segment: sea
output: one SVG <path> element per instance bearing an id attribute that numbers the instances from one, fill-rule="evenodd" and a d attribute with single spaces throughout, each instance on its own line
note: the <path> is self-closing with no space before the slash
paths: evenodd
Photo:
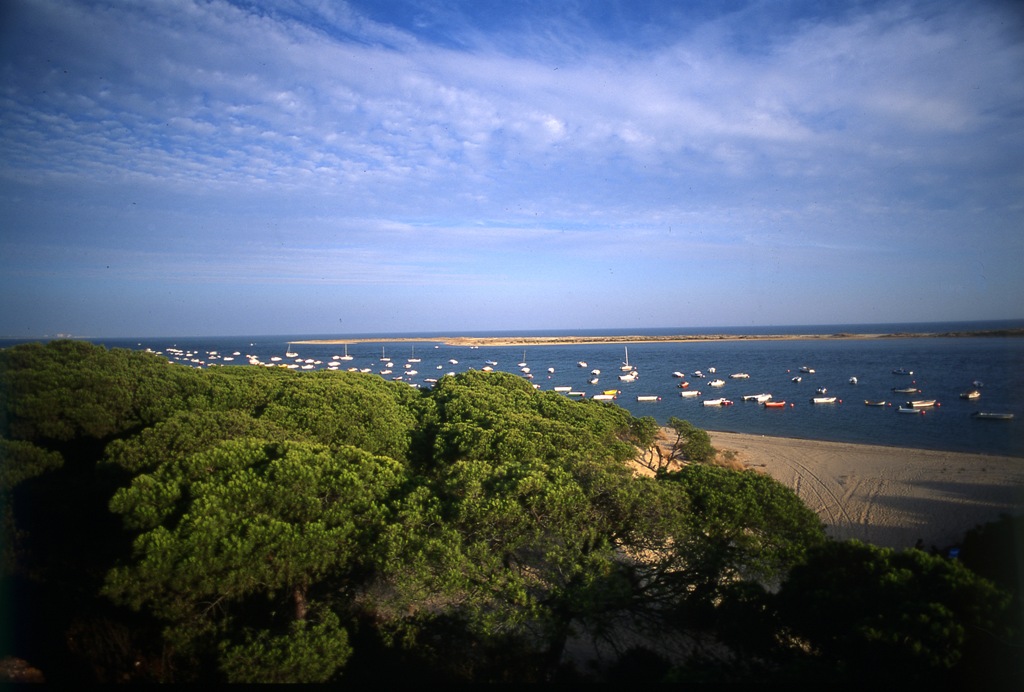
<path id="1" fill-rule="evenodd" d="M 574 398 L 590 398 L 614 389 L 617 393 L 609 402 L 640 416 L 651 416 L 663 425 L 675 417 L 707 430 L 901 447 L 1024 457 L 1024 336 L 885 336 L 859 339 L 819 338 L 844 334 L 942 334 L 1024 329 L 1024 320 L 1001 321 L 675 328 L 518 331 L 512 332 L 356 334 L 298 334 L 269 336 L 92 338 L 86 340 L 112 348 L 145 349 L 192 368 L 289 366 L 297 372 L 353 368 L 425 389 L 446 373 L 491 369 L 529 378 L 534 387 Z M 444 337 L 670 336 L 674 335 L 785 336 L 789 339 L 709 339 L 687 342 L 588 343 L 533 346 L 458 346 L 445 344 Z M 913 415 L 898 412 L 905 401 L 935 399 L 935 405 Z M 786 406 L 769 408 L 743 396 L 767 394 Z M 638 374 L 632 383 L 619 380 L 626 359 Z M 1013 414 L 1011 420 L 973 417 L 974 412 Z M 701 402 L 715 398 L 731 400 L 733 405 L 707 407 Z M 811 403 L 820 388 L 835 403 Z M 977 399 L 965 400 L 959 395 L 975 388 L 981 393 Z M 337 344 L 302 344 L 314 340 L 338 340 Z M 700 391 L 700 396 L 683 398 L 682 391 Z M 2 348 L 25 340 L 0 340 Z M 722 387 L 709 387 L 714 378 L 725 381 Z M 867 406 L 865 401 L 886 401 L 884 406 Z M 920 389 L 918 393 L 895 392 L 907 388 Z"/>

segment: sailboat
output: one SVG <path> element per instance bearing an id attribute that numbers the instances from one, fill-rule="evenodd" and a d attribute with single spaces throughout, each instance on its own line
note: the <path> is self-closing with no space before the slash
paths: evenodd
<path id="1" fill-rule="evenodd" d="M 625 358 L 624 365 L 620 366 L 620 370 L 625 371 L 630 371 L 636 369 L 629 364 L 628 353 L 628 347 L 624 347 L 625 349 Z"/>
<path id="2" fill-rule="evenodd" d="M 527 364 L 526 359 L 526 351 L 524 350 L 522 362 L 518 363 L 518 366 L 521 368 L 526 367 Z"/>
<path id="3" fill-rule="evenodd" d="M 353 360 L 353 356 L 349 355 L 347 351 L 347 344 L 345 344 L 345 350 L 344 355 L 338 358 L 338 360 L 347 361 Z"/>
<path id="4" fill-rule="evenodd" d="M 382 361 L 386 361 L 391 360 L 385 354 L 385 349 L 386 348 L 382 347 L 382 357 L 378 360 Z"/>
<path id="5" fill-rule="evenodd" d="M 295 352 L 291 351 L 291 342 L 289 342 L 285 356 L 290 358 L 294 358 L 298 356 L 299 355 Z"/>
<path id="6" fill-rule="evenodd" d="M 408 358 L 407 362 L 410 363 L 417 363 L 421 362 L 421 359 L 415 357 L 415 348 L 416 347 L 412 346 L 412 352 L 410 358 Z"/>

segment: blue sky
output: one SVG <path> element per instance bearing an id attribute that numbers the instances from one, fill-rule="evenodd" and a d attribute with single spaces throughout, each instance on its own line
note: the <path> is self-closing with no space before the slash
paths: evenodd
<path id="1" fill-rule="evenodd" d="M 1011 2 L 545 2 L 287 1 L 281 2 L 8 0 L 0 11 L 0 327 L 0 336 L 159 336 L 674 327 L 1024 318 L 1024 13 Z"/>

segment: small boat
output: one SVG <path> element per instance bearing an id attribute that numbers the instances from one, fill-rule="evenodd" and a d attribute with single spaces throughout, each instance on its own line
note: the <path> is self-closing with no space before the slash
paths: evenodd
<path id="1" fill-rule="evenodd" d="M 772 398 L 772 394 L 762 393 L 761 394 L 743 395 L 742 398 L 745 401 L 756 401 L 760 403 L 764 403 Z"/>
<path id="2" fill-rule="evenodd" d="M 693 373 L 692 372 L 692 377 L 700 379 L 700 378 L 704 378 L 705 376 L 702 371 L 698 370 Z"/>
<path id="3" fill-rule="evenodd" d="M 892 391 L 898 393 L 920 393 L 921 391 L 920 389 L 912 387 L 906 388 L 893 388 Z"/>
<path id="4" fill-rule="evenodd" d="M 822 396 L 820 397 L 813 397 L 811 400 L 812 403 L 817 404 L 829 404 L 837 402 L 837 398 L 833 396 L 830 397 Z"/>
<path id="5" fill-rule="evenodd" d="M 592 371 L 591 369 L 591 374 L 596 376 L 601 374 L 601 370 L 599 369 L 593 369 Z"/>
<path id="6" fill-rule="evenodd" d="M 353 360 L 354 357 L 348 354 L 347 348 L 347 344 L 345 344 L 344 355 L 335 357 L 337 360 L 346 361 Z"/>
<path id="7" fill-rule="evenodd" d="M 680 396 L 684 398 L 690 398 L 697 397 L 701 395 L 701 391 L 692 390 L 687 391 L 680 392 Z"/>
<path id="8" fill-rule="evenodd" d="M 727 399 L 721 398 L 715 399 L 705 400 L 702 402 L 704 406 L 726 406 L 731 405 L 734 403 Z"/>
<path id="9" fill-rule="evenodd" d="M 816 391 L 817 394 L 823 396 L 827 394 L 827 388 L 825 387 L 819 387 Z"/>
<path id="10" fill-rule="evenodd" d="M 634 366 L 630 365 L 628 357 L 628 347 L 624 347 L 625 351 L 625 358 L 624 363 L 620 366 L 620 370 L 625 371 L 629 371 L 634 369 Z"/>
<path id="11" fill-rule="evenodd" d="M 672 373 L 672 376 L 678 378 L 684 378 L 685 374 L 681 372 L 677 371 L 676 371 Z"/>
<path id="12" fill-rule="evenodd" d="M 577 364 L 578 367 L 584 368 L 588 367 L 588 363 L 585 361 L 579 361 Z"/>
<path id="13" fill-rule="evenodd" d="M 972 385 L 977 388 L 983 388 L 983 386 L 984 386 L 982 382 L 978 380 L 972 381 Z"/>
<path id="14" fill-rule="evenodd" d="M 764 401 L 762 405 L 766 408 L 783 408 L 787 405 L 785 401 Z"/>
<path id="15" fill-rule="evenodd" d="M 975 412 L 971 414 L 971 418 L 993 420 L 1009 420 L 1013 419 L 1014 415 L 1013 413 L 987 412 Z"/>
<path id="16" fill-rule="evenodd" d="M 553 374 L 555 371 L 556 370 L 552 367 L 550 367 L 546 370 L 549 374 Z"/>
<path id="17" fill-rule="evenodd" d="M 796 376 L 792 378 L 791 381 L 795 383 L 799 383 L 802 381 L 802 377 L 800 376 Z"/>
<path id="18" fill-rule="evenodd" d="M 642 401 L 646 402 L 647 401 L 660 401 L 662 398 L 654 395 L 638 395 L 637 400 L 638 402 Z"/>
<path id="19" fill-rule="evenodd" d="M 576 391 L 572 390 L 574 391 L 569 391 L 567 394 L 570 396 L 586 397 L 586 393 L 582 391 Z"/>
<path id="20" fill-rule="evenodd" d="M 735 373 L 728 376 L 732 379 L 749 379 L 750 375 L 746 373 Z"/>
<path id="21" fill-rule="evenodd" d="M 616 399 L 615 395 L 605 394 L 598 394 L 591 397 L 593 400 L 604 401 Z"/>
<path id="22" fill-rule="evenodd" d="M 900 406 L 898 409 L 898 413 L 909 414 L 923 414 L 927 411 L 921 408 L 917 408 L 904 406 Z"/>
<path id="23" fill-rule="evenodd" d="M 489 360 L 485 361 L 486 366 L 487 365 L 494 366 L 498 365 L 497 361 Z"/>
<path id="24" fill-rule="evenodd" d="M 902 368 L 899 368 L 892 370 L 892 373 L 898 375 L 913 375 L 913 371 L 910 371 Z"/>
<path id="25" fill-rule="evenodd" d="M 722 387 L 725 385 L 725 381 L 720 379 L 715 379 L 715 380 L 710 381 L 709 386 L 714 387 Z"/>
<path id="26" fill-rule="evenodd" d="M 569 386 L 556 386 L 552 389 L 557 392 L 567 392 L 571 391 L 571 387 Z"/>
<path id="27" fill-rule="evenodd" d="M 683 389 L 687 388 L 691 385 L 688 381 L 680 382 L 677 386 L 677 388 Z"/>
<path id="28" fill-rule="evenodd" d="M 635 372 L 630 372 L 619 376 L 620 381 L 628 382 L 632 382 L 636 380 L 637 376 Z"/>
<path id="29" fill-rule="evenodd" d="M 815 370 L 807 366 L 800 366 L 799 371 L 803 373 L 811 374 L 815 373 Z"/>
<path id="30" fill-rule="evenodd" d="M 603 395 L 614 396 L 620 393 L 619 390 L 612 389 L 610 390 L 603 390 Z"/>
<path id="31" fill-rule="evenodd" d="M 972 400 L 980 398 L 981 394 L 980 390 L 975 389 L 960 393 L 960 398 L 967 400 Z"/>
<path id="32" fill-rule="evenodd" d="M 915 408 L 927 408 L 934 407 L 940 405 L 934 400 L 914 400 L 906 403 L 905 405 Z"/>
<path id="33" fill-rule="evenodd" d="M 598 384 L 600 378 L 594 377 L 588 380 L 588 384 L 594 385 Z"/>
<path id="34" fill-rule="evenodd" d="M 865 405 L 870 406 L 886 406 L 887 402 L 884 400 L 865 400 Z"/>
<path id="35" fill-rule="evenodd" d="M 858 378 L 855 376 L 851 376 L 848 381 L 849 383 L 854 385 L 858 384 Z"/>

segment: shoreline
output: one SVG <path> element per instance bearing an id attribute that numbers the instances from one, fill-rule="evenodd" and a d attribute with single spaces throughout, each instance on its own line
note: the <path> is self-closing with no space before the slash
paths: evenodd
<path id="1" fill-rule="evenodd" d="M 979 525 L 999 519 L 1004 514 L 1016 515 L 1024 512 L 1024 459 L 1003 456 L 836 442 L 726 432 L 708 431 L 714 448 L 729 454 L 744 468 L 768 474 L 791 489 L 820 517 L 829 536 L 838 540 L 854 539 L 897 550 L 916 547 L 941 549 L 959 543 L 966 532 Z"/>
<path id="2" fill-rule="evenodd" d="M 495 337 L 447 336 L 431 337 L 365 337 L 346 339 L 318 339 L 294 341 L 289 343 L 308 345 L 334 345 L 364 343 L 434 342 L 452 346 L 527 346 L 648 343 L 678 343 L 720 341 L 834 340 L 987 337 L 1007 337 L 1024 336 L 1024 329 L 1007 329 L 960 332 L 928 333 L 879 333 L 787 334 L 768 335 L 758 334 L 734 335 L 730 334 L 668 335 L 547 336 Z"/>

